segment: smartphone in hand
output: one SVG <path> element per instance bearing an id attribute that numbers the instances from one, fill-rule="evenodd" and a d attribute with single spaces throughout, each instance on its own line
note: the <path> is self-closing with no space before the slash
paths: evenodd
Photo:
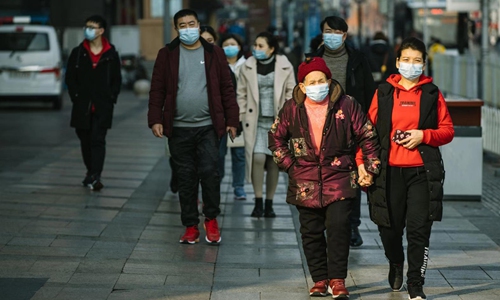
<path id="1" fill-rule="evenodd" d="M 397 129 L 399 130 L 396 130 L 392 138 L 392 141 L 396 142 L 400 142 L 400 141 L 405 139 L 411 135 L 409 132 L 405 132 L 401 130 Z"/>
<path id="2" fill-rule="evenodd" d="M 232 137 L 231 130 L 228 130 L 227 133 L 232 143 L 234 143 L 234 138 Z"/>

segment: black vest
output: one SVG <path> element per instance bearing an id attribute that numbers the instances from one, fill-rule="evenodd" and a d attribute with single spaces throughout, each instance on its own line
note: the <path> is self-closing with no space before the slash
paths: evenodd
<path id="1" fill-rule="evenodd" d="M 390 220 L 387 199 L 387 175 L 388 157 L 391 140 L 392 115 L 394 103 L 393 95 L 394 93 L 394 87 L 390 84 L 386 82 L 378 85 L 378 112 L 376 128 L 380 140 L 381 150 L 380 158 L 381 162 L 380 174 L 375 179 L 374 185 L 369 188 L 370 217 L 376 224 L 381 226 L 390 227 Z M 442 208 L 444 173 L 444 166 L 439 148 L 430 146 L 425 144 L 421 144 L 417 147 L 421 155 L 427 175 L 430 196 L 429 215 L 429 219 L 435 221 L 440 221 L 442 218 Z M 420 113 L 418 129 L 422 130 L 427 129 L 438 129 L 438 117 L 437 106 L 439 94 L 439 90 L 437 86 L 431 83 L 421 85 L 422 92 L 420 106 Z"/>

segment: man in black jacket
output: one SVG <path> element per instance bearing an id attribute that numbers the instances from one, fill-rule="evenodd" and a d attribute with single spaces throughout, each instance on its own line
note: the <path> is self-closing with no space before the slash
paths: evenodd
<path id="1" fill-rule="evenodd" d="M 306 57 L 317 56 L 322 57 L 325 61 L 332 73 L 332 77 L 340 83 L 346 94 L 355 98 L 361 105 L 366 114 L 368 110 L 375 91 L 375 84 L 371 72 L 370 66 L 363 53 L 351 47 L 345 43 L 347 36 L 348 26 L 344 19 L 336 16 L 328 16 L 321 22 L 320 27 L 323 37 L 323 44 L 314 52 L 305 55 Z M 358 194 L 357 198 L 353 204 L 353 209 L 350 217 L 352 233 L 351 236 L 351 246 L 358 247 L 362 245 L 363 241 L 359 233 L 358 228 L 360 224 L 360 204 L 361 192 L 358 188 Z"/>
<path id="2" fill-rule="evenodd" d="M 72 50 L 68 61 L 66 75 L 66 82 L 71 100 L 73 104 L 71 118 L 71 127 L 75 127 L 77 136 L 80 140 L 83 159 L 87 172 L 82 184 L 93 190 L 99 190 L 104 187 L 100 179 L 105 157 L 105 140 L 107 129 L 111 128 L 114 104 L 120 91 L 121 81 L 120 60 L 116 50 L 103 35 L 106 28 L 106 21 L 100 16 L 95 15 L 88 18 L 85 23 L 84 30 L 85 40 L 77 47 Z"/>

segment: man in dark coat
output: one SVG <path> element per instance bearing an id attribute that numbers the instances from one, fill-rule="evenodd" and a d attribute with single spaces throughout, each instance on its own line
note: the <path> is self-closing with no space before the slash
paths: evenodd
<path id="1" fill-rule="evenodd" d="M 392 47 L 388 44 L 388 40 L 383 32 L 376 32 L 372 40 L 366 48 L 365 53 L 369 61 L 373 78 L 375 82 L 376 86 L 385 81 L 392 74 L 397 74 L 398 72 L 396 65 L 395 55 Z"/>
<path id="2" fill-rule="evenodd" d="M 157 138 L 168 137 L 169 148 L 178 178 L 178 189 L 181 208 L 181 220 L 186 229 L 179 242 L 193 244 L 199 241 L 199 214 L 197 204 L 198 186 L 201 182 L 202 191 L 204 222 L 207 243 L 217 244 L 222 240 L 216 218 L 220 212 L 220 177 L 218 167 L 220 138 L 227 133 L 234 139 L 239 122 L 239 110 L 225 54 L 222 49 L 205 41 L 200 35 L 200 23 L 196 12 L 184 8 L 174 15 L 174 24 L 179 36 L 159 51 L 153 70 L 149 103 L 148 124 Z"/>
<path id="3" fill-rule="evenodd" d="M 345 43 L 347 36 L 348 26 L 344 19 L 336 16 L 328 16 L 320 23 L 320 28 L 323 34 L 323 44 L 314 52 L 305 55 L 308 57 L 321 56 L 325 61 L 332 73 L 332 78 L 339 82 L 346 94 L 351 96 L 360 103 L 363 111 L 366 114 L 370 106 L 375 90 L 375 86 L 370 67 L 368 62 L 363 53 L 351 47 Z M 358 188 L 358 194 L 356 198 L 350 218 L 352 230 L 351 239 L 351 246 L 356 247 L 361 246 L 363 242 L 358 229 L 360 222 L 360 212 L 361 192 Z"/>
<path id="4" fill-rule="evenodd" d="M 106 29 L 106 21 L 100 16 L 95 15 L 88 18 L 85 23 L 84 32 L 85 40 L 78 46 L 73 49 L 68 60 L 66 75 L 66 82 L 71 100 L 73 104 L 71 118 L 71 126 L 75 128 L 77 136 L 80 140 L 83 159 L 87 172 L 82 184 L 93 190 L 99 190 L 103 188 L 101 178 L 105 157 L 105 139 L 107 131 L 112 125 L 113 109 L 120 91 L 121 83 L 120 59 L 116 50 L 103 35 Z"/>

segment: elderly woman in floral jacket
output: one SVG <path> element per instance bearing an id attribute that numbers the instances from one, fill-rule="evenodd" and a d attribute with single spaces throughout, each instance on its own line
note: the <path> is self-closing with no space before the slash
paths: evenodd
<path id="1" fill-rule="evenodd" d="M 359 182 L 363 186 L 371 185 L 373 174 L 378 174 L 379 164 L 379 144 L 373 125 L 368 121 L 359 104 L 352 97 L 345 95 L 339 83 L 331 78 L 331 73 L 323 58 L 309 58 L 299 66 L 298 77 L 299 83 L 294 89 L 293 98 L 285 103 L 269 132 L 269 148 L 273 153 L 274 160 L 280 168 L 287 171 L 289 175 L 287 202 L 297 207 L 301 226 L 302 244 L 312 278 L 316 285 L 309 291 L 311 296 L 325 296 L 330 293 L 335 299 L 347 298 L 349 294 L 345 286 L 347 271 L 350 241 L 350 225 L 348 217 L 352 208 L 352 199 L 356 197 L 356 189 Z M 355 155 L 357 145 L 361 148 L 365 163 L 356 168 Z"/>

